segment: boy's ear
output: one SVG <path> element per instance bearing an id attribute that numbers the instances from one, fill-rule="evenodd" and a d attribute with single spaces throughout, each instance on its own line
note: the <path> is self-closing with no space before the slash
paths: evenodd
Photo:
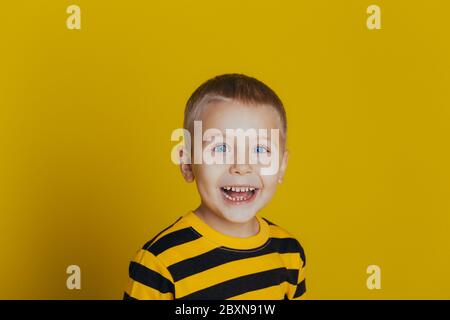
<path id="1" fill-rule="evenodd" d="M 190 157 L 183 156 L 184 154 L 183 155 L 184 150 L 182 149 L 181 148 L 179 152 L 180 160 L 180 170 L 186 182 L 190 182 L 189 183 L 194 181 L 194 175 L 192 169 L 192 165 L 186 160 Z"/>
<path id="2" fill-rule="evenodd" d="M 285 172 L 287 167 L 288 157 L 289 154 L 287 149 L 285 149 L 281 162 L 279 172 L 278 183 L 282 183 L 284 178 Z"/>

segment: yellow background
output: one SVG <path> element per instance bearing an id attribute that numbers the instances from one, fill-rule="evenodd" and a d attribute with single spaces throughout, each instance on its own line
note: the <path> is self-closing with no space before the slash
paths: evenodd
<path id="1" fill-rule="evenodd" d="M 129 261 L 140 246 L 199 202 L 194 185 L 185 184 L 177 168 L 170 160 L 172 130 L 181 126 L 184 103 L 198 84 L 219 73 L 237 72 L 255 76 L 270 85 L 284 101 L 288 115 L 290 160 L 285 183 L 262 214 L 299 237 L 307 253 L 309 299 L 450 298 L 450 153 L 449 149 L 450 89 L 449 1 L 286 1 L 238 0 L 216 1 L 78 1 L 32 0 L 1 2 L 0 15 L 0 298 L 75 299 L 121 299 Z M 82 290 L 67 290 L 65 268 L 72 263 L 81 266 Z M 382 31 L 366 29 L 367 8 L 371 3 L 381 6 Z M 81 7 L 82 30 L 66 29 L 67 7 L 74 3 Z M 372 264 L 381 266 L 381 290 L 366 289 L 366 267 Z"/>

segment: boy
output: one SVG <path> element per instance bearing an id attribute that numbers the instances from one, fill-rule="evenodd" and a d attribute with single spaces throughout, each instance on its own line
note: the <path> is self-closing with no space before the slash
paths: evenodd
<path id="1" fill-rule="evenodd" d="M 129 282 L 124 294 L 124 299 L 244 299 L 249 300 L 302 299 L 306 290 L 305 283 L 305 254 L 299 242 L 286 230 L 257 214 L 272 199 L 278 183 L 282 181 L 287 166 L 286 135 L 286 117 L 283 105 L 278 97 L 268 86 L 254 78 L 237 74 L 226 74 L 210 79 L 199 87 L 188 100 L 185 111 L 184 126 L 188 144 L 180 153 L 180 170 L 186 182 L 195 182 L 202 201 L 198 208 L 185 214 L 143 246 L 129 266 Z M 198 140 L 198 125 L 206 131 Z M 194 137 L 193 149 L 189 146 L 191 133 Z M 234 137 L 241 142 L 236 149 Z M 241 148 L 243 142 L 248 144 L 248 148 Z M 242 140 L 242 131 L 247 133 Z M 209 162 L 201 157 L 210 157 Z"/>

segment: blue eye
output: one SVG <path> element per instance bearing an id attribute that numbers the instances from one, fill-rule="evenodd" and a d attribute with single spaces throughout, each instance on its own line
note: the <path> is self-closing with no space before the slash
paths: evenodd
<path id="1" fill-rule="evenodd" d="M 258 153 L 265 153 L 269 152 L 267 148 L 263 146 L 258 146 L 255 148 L 255 152 Z"/>
<path id="2" fill-rule="evenodd" d="M 228 148 L 226 144 L 221 144 L 219 145 L 214 147 L 213 150 L 215 152 L 221 152 L 219 153 L 227 152 L 228 150 Z"/>

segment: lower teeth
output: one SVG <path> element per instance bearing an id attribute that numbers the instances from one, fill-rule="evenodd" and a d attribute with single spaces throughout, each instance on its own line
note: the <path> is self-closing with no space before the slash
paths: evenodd
<path id="1" fill-rule="evenodd" d="M 227 198 L 233 201 L 243 201 L 244 199 L 243 197 L 239 197 L 237 198 L 231 197 L 227 195 L 226 196 Z"/>
<path id="2" fill-rule="evenodd" d="M 227 194 L 226 191 L 223 190 L 223 193 L 226 198 L 232 201 L 238 202 L 239 201 L 245 201 L 251 198 L 255 192 L 256 191 L 252 191 L 251 194 L 252 195 L 247 195 L 243 197 L 233 197 Z"/>

